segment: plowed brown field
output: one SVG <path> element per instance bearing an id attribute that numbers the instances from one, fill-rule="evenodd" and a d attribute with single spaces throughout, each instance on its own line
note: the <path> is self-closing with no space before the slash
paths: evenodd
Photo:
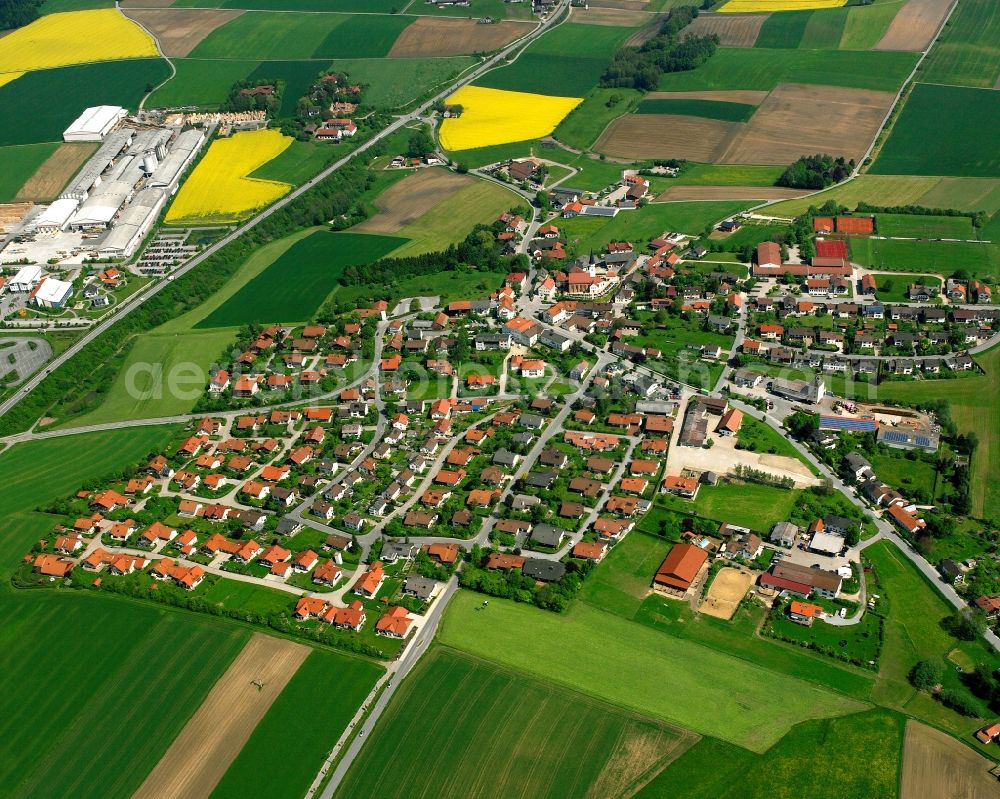
<path id="1" fill-rule="evenodd" d="M 944 733 L 910 719 L 906 724 L 900 799 L 995 799 L 1000 793 L 1000 782 L 988 772 L 993 764 L 968 746 Z"/>
<path id="2" fill-rule="evenodd" d="M 378 213 L 356 226 L 354 230 L 382 233 L 395 233 L 416 220 L 433 207 L 439 204 L 456 192 L 474 183 L 476 179 L 435 168 L 425 168 L 418 170 L 384 191 L 375 201 Z"/>
<path id="3" fill-rule="evenodd" d="M 450 56 L 492 51 L 528 33 L 535 27 L 532 23 L 508 21 L 491 24 L 480 24 L 476 20 L 426 17 L 420 17 L 407 27 L 397 39 L 389 53 L 389 57 L 406 58 Z"/>
<path id="4" fill-rule="evenodd" d="M 206 37 L 216 29 L 244 13 L 242 10 L 180 8 L 178 9 L 167 8 L 157 9 L 126 9 L 126 15 L 144 27 L 158 40 L 162 52 L 169 57 L 185 57 Z"/>
<path id="5" fill-rule="evenodd" d="M 714 162 L 725 152 L 744 125 L 740 123 L 680 115 L 628 114 L 612 122 L 598 141 L 594 149 L 609 156 L 633 159 L 677 158 L 702 162 Z"/>
<path id="6" fill-rule="evenodd" d="M 685 37 L 715 34 L 719 36 L 721 46 L 730 47 L 753 47 L 758 37 L 761 28 L 769 14 L 720 14 L 702 13 L 689 25 L 681 33 Z"/>
<path id="7" fill-rule="evenodd" d="M 15 200 L 41 202 L 55 199 L 82 165 L 96 150 L 99 145 L 88 143 L 63 143 L 53 152 L 19 190 Z"/>
<path id="8" fill-rule="evenodd" d="M 909 0 L 893 19 L 887 31 L 874 49 L 887 50 L 922 51 L 931 43 L 935 34 L 948 12 L 954 0 Z"/>

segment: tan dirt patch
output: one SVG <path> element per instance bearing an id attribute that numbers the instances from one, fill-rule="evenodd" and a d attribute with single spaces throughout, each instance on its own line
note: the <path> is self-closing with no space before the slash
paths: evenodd
<path id="1" fill-rule="evenodd" d="M 994 764 L 968 746 L 944 733 L 909 719 L 906 725 L 900 799 L 942 799 L 954 797 L 965 799 L 994 799 L 998 794 L 998 780 L 988 772 Z"/>
<path id="2" fill-rule="evenodd" d="M 572 19 L 573 22 L 586 24 L 631 27 L 648 27 L 654 22 L 658 25 L 658 16 L 650 12 L 608 8 L 591 7 L 586 9 L 575 9 Z M 631 46 L 633 38 L 638 35 L 639 31 L 624 42 Z"/>
<path id="3" fill-rule="evenodd" d="M 823 153 L 859 160 L 864 154 L 877 132 L 895 96 L 893 93 L 822 86 L 780 84 L 768 96 L 728 149 L 718 160 L 723 163 L 756 164 L 787 164 L 804 155 Z"/>
<path id="4" fill-rule="evenodd" d="M 728 199 L 741 200 L 768 200 L 793 198 L 809 194 L 809 190 L 801 190 L 775 186 L 757 187 L 735 186 L 688 186 L 678 185 L 668 189 L 655 199 L 659 202 L 679 201 L 722 200 Z"/>
<path id="5" fill-rule="evenodd" d="M 255 634 L 211 690 L 204 701 L 135 794 L 132 799 L 201 799 L 210 795 L 263 716 L 311 651 L 307 646 L 262 634 Z"/>
<path id="6" fill-rule="evenodd" d="M 532 23 L 511 21 L 489 24 L 481 24 L 474 20 L 426 17 L 419 17 L 401 33 L 388 55 L 397 58 L 433 57 L 460 55 L 492 51 L 530 32 L 536 26 Z"/>
<path id="7" fill-rule="evenodd" d="M 704 162 L 714 162 L 729 148 L 730 144 L 744 126 L 740 123 L 678 115 L 638 114 L 627 114 L 612 122 L 598 141 L 593 149 L 608 156 L 636 159 L 676 158 Z"/>
<path id="8" fill-rule="evenodd" d="M 19 190 L 15 198 L 17 202 L 30 201 L 41 202 L 55 199 L 87 159 L 96 151 L 98 143 L 63 143 L 49 156 Z"/>
<path id="9" fill-rule="evenodd" d="M 678 729 L 670 731 L 649 728 L 637 729 L 625 730 L 610 753 L 603 769 L 587 792 L 588 799 L 602 799 L 606 797 L 626 797 L 631 796 L 699 740 L 699 735 Z"/>
<path id="10" fill-rule="evenodd" d="M 590 0 L 588 5 L 593 8 L 607 8 L 637 11 L 647 10 L 648 6 L 648 0 Z"/>
<path id="11" fill-rule="evenodd" d="M 731 567 L 724 567 L 716 575 L 705 598 L 697 610 L 703 614 L 729 621 L 735 613 L 740 602 L 755 579 L 754 575 L 747 571 Z"/>
<path id="12" fill-rule="evenodd" d="M 383 233 L 395 233 L 416 220 L 429 210 L 458 191 L 474 183 L 476 179 L 435 168 L 423 168 L 386 189 L 374 202 L 379 212 L 352 229 L 361 231 Z"/>
<path id="13" fill-rule="evenodd" d="M 753 47 L 758 37 L 761 28 L 769 14 L 720 14 L 702 13 L 689 25 L 683 29 L 682 34 L 684 38 L 714 34 L 719 35 L 721 47 Z"/>
<path id="14" fill-rule="evenodd" d="M 665 92 L 651 92 L 645 95 L 644 99 L 699 99 L 715 101 L 759 105 L 767 98 L 769 92 L 757 90 L 720 90 L 715 91 Z"/>
<path id="15" fill-rule="evenodd" d="M 931 44 L 936 33 L 954 0 L 909 0 L 892 20 L 888 29 L 874 49 L 885 50 L 921 51 Z"/>
<path id="16" fill-rule="evenodd" d="M 144 9 L 127 10 L 126 15 L 147 29 L 158 41 L 162 52 L 169 57 L 185 57 L 204 39 L 213 31 L 244 13 L 242 10 L 180 8 Z"/>

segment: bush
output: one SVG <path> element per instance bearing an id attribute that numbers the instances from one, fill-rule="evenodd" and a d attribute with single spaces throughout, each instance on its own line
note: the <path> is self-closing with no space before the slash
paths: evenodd
<path id="1" fill-rule="evenodd" d="M 910 681 L 917 689 L 929 691 L 941 683 L 944 677 L 946 667 L 941 657 L 932 657 L 918 662 L 910 672 Z"/>

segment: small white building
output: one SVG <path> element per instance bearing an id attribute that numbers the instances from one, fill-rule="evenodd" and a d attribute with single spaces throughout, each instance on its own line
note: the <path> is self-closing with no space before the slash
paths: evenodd
<path id="1" fill-rule="evenodd" d="M 16 275 L 8 282 L 8 289 L 12 292 L 29 292 L 41 281 L 42 275 L 42 270 L 41 266 L 35 265 L 27 265 L 20 268 Z"/>
<path id="2" fill-rule="evenodd" d="M 31 299 L 37 306 L 47 308 L 63 308 L 72 294 L 73 288 L 72 283 L 46 276 L 38 285 L 32 294 Z"/>
<path id="3" fill-rule="evenodd" d="M 121 106 L 104 106 L 89 107 L 63 132 L 63 139 L 67 142 L 101 142 L 112 130 L 119 121 L 125 118 L 127 112 Z"/>

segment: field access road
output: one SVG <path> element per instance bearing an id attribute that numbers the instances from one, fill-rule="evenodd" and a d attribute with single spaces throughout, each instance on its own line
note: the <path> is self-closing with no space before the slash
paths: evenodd
<path id="1" fill-rule="evenodd" d="M 438 102 L 503 62 L 510 56 L 567 18 L 568 0 L 560 0 L 555 9 L 537 28 L 520 39 L 508 45 L 474 69 L 454 81 L 446 88 L 426 101 L 415 110 L 403 115 L 309 180 L 222 238 L 173 272 L 168 278 L 153 283 L 147 288 L 131 296 L 102 322 L 92 328 L 50 363 L 46 369 L 28 380 L 22 388 L 0 404 L 0 416 L 5 415 L 39 385 L 50 373 L 59 368 L 114 325 L 118 321 L 145 303 L 169 285 L 172 280 L 188 272 L 304 194 L 355 158 L 404 127 L 419 119 Z"/>
<path id="2" fill-rule="evenodd" d="M 433 639 L 445 609 L 458 588 L 458 576 L 453 575 L 437 599 L 414 637 L 406 647 L 401 657 L 389 666 L 389 676 L 368 717 L 360 722 L 360 729 L 347 748 L 321 795 L 321 799 L 331 799 L 365 742 L 365 735 L 370 735 L 393 695 Z M 353 730 L 349 727 L 331 753 L 331 757 L 335 757 Z M 315 795 L 315 787 L 307 795 L 307 799 Z"/>

